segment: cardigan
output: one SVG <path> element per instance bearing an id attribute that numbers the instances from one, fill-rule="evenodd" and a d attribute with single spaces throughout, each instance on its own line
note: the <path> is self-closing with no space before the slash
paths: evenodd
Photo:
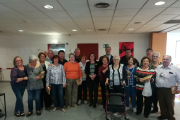
<path id="1" fill-rule="evenodd" d="M 87 77 L 87 81 L 88 79 L 90 82 L 91 78 L 89 77 L 90 73 L 90 62 L 89 60 L 86 64 L 85 71 Z M 94 74 L 96 74 L 96 76 L 94 80 L 94 81 L 98 81 L 99 80 L 98 71 L 99 66 L 98 65 L 98 61 L 95 61 L 95 69 Z"/>
<path id="2" fill-rule="evenodd" d="M 128 70 L 131 69 L 132 69 L 132 72 L 130 74 L 130 79 L 132 79 L 132 87 L 136 87 L 136 80 L 135 76 L 137 67 L 135 66 L 132 68 L 128 68 L 128 66 L 126 66 L 126 70 L 130 71 Z M 130 82 L 129 84 L 129 82 L 131 81 L 126 79 L 126 87 L 129 87 Z"/>
<path id="3" fill-rule="evenodd" d="M 111 65 L 109 65 L 109 67 L 107 71 L 107 76 L 105 77 L 109 79 L 109 88 L 112 89 L 113 89 L 114 84 L 113 80 L 114 82 L 114 71 L 115 71 L 113 66 L 115 65 L 113 64 Z M 118 72 L 120 80 L 120 85 L 122 85 L 122 82 L 126 80 L 127 74 L 125 67 L 123 64 L 119 64 Z"/>

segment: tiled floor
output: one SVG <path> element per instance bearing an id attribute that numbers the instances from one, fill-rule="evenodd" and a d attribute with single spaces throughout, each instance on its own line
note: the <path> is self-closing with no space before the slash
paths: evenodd
<path id="1" fill-rule="evenodd" d="M 97 105 L 97 108 L 93 109 L 91 106 L 91 108 L 86 105 L 81 105 L 77 108 L 73 108 L 67 109 L 66 113 L 64 113 L 59 110 L 55 111 L 57 112 L 52 112 L 52 110 L 48 111 L 46 110 L 42 110 L 42 115 L 40 116 L 36 116 L 38 115 L 34 114 L 28 118 L 26 117 L 22 117 L 18 118 L 13 115 L 14 108 L 15 102 L 15 96 L 13 92 L 9 83 L 1 83 L 0 81 L 0 93 L 6 93 L 7 109 L 7 120 L 105 120 L 105 114 L 103 108 L 102 110 L 102 105 Z M 152 114 L 148 117 L 150 118 L 144 118 L 143 115 L 144 114 L 137 116 L 131 110 L 127 111 L 127 116 L 132 120 L 157 120 L 157 118 L 158 114 Z M 180 103 L 176 103 L 175 106 L 175 116 L 177 120 L 180 120 Z M 24 100 L 24 106 L 25 112 L 26 114 L 28 110 L 27 101 L 27 91 L 25 91 Z M 120 120 L 120 118 L 120 117 L 115 116 L 114 115 L 113 120 Z M 4 109 L 3 108 L 0 101 L 0 109 Z M 2 120 L 5 118 L 0 118 L 0 120 Z M 122 116 L 121 119 L 122 120 L 124 120 Z M 1 100 L 3 100 L 2 97 Z M 34 112 L 35 114 L 35 111 Z"/>

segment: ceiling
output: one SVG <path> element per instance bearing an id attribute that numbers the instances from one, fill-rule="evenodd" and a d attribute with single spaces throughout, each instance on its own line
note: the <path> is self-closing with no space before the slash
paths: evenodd
<path id="1" fill-rule="evenodd" d="M 47 35 L 70 34 L 75 34 L 73 35 L 82 34 L 88 35 L 91 34 L 123 34 L 142 33 L 159 32 L 180 31 L 180 23 L 168 24 L 162 24 L 165 22 L 171 20 L 180 20 L 180 0 L 162 0 L 166 2 L 166 4 L 159 6 L 153 5 L 160 0 L 0 0 L 0 34 L 13 34 L 22 35 L 26 34 L 33 35 Z M 110 7 L 106 8 L 95 8 L 94 5 L 100 2 L 106 2 L 110 4 Z M 50 10 L 44 8 L 44 5 L 52 5 L 54 8 Z M 106 29 L 106 31 L 99 31 L 99 29 Z M 141 22 L 140 24 L 136 24 L 133 22 Z M 19 32 L 19 30 L 24 30 L 24 32 Z M 128 29 L 133 28 L 133 31 Z M 71 31 L 75 29 L 78 31 Z M 93 31 L 86 31 L 91 30 Z"/>

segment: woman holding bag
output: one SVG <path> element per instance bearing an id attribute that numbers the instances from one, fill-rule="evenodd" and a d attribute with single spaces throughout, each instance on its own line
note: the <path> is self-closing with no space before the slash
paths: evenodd
<path id="1" fill-rule="evenodd" d="M 155 81 L 155 70 L 150 67 L 149 68 L 150 60 L 147 56 L 146 56 L 142 58 L 141 63 L 142 66 L 137 68 L 136 73 L 137 78 L 136 79 L 136 86 L 137 102 L 137 110 L 136 115 L 140 115 L 142 111 L 143 107 L 143 95 L 145 99 L 144 113 L 144 117 L 147 118 L 148 118 L 149 115 L 151 111 L 152 97 L 152 92 L 154 91 Z M 145 84 L 148 85 L 150 84 L 151 87 L 148 94 L 151 94 L 151 96 L 147 95 L 144 94 L 146 90 L 150 88 L 146 88 Z M 149 75 L 153 75 L 153 77 L 148 78 L 144 80 L 142 78 L 149 76 Z M 150 82 L 151 83 L 146 83 L 146 82 Z"/>

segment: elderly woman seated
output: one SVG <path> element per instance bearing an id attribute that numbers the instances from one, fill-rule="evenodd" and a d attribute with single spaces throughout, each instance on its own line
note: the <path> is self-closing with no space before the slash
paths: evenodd
<path id="1" fill-rule="evenodd" d="M 120 61 L 120 57 L 118 56 L 114 56 L 113 59 L 113 63 L 111 66 L 110 64 L 107 72 L 107 75 L 105 85 L 108 85 L 109 83 L 109 92 L 112 93 L 124 93 L 123 85 L 125 85 L 125 82 L 127 74 L 126 70 L 124 65 L 119 63 Z"/>
<path id="2" fill-rule="evenodd" d="M 42 80 L 43 76 L 39 76 L 40 74 L 43 70 L 42 65 L 41 67 L 40 63 L 37 63 L 37 57 L 35 55 L 31 55 L 29 58 L 29 63 L 26 67 L 28 75 L 27 91 L 28 93 L 28 109 L 29 111 L 27 115 L 25 116 L 30 117 L 28 116 L 32 115 L 33 111 L 33 99 L 35 99 L 36 103 L 36 113 L 37 115 L 41 115 L 41 111 L 40 113 L 41 108 L 40 97 L 42 87 L 43 89 L 43 84 Z"/>

